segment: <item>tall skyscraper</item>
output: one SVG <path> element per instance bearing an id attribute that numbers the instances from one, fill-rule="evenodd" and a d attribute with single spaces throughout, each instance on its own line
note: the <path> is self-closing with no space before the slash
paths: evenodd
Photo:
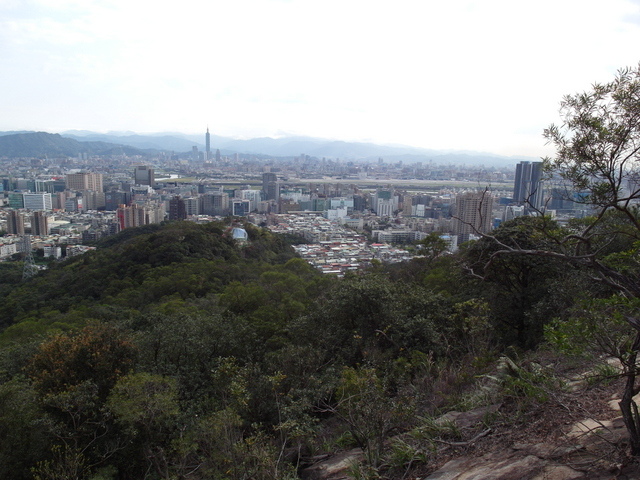
<path id="1" fill-rule="evenodd" d="M 493 196 L 485 192 L 470 192 L 461 194 L 456 197 L 456 212 L 453 224 L 454 233 L 458 235 L 459 244 L 469 240 L 471 235 L 475 235 L 483 233 L 488 233 L 492 227 L 492 222 Z"/>
<path id="2" fill-rule="evenodd" d="M 15 210 L 9 210 L 7 216 L 7 233 L 17 235 L 24 235 L 25 231 L 24 226 L 24 219 L 21 213 Z"/>
<path id="3" fill-rule="evenodd" d="M 210 137 L 209 129 L 207 125 L 207 129 L 205 137 L 206 145 L 205 158 L 205 162 L 211 159 Z"/>
<path id="4" fill-rule="evenodd" d="M 174 196 L 169 202 L 169 220 L 186 220 L 187 216 L 185 201 L 178 196 Z"/>
<path id="5" fill-rule="evenodd" d="M 277 175 L 274 173 L 268 172 L 262 174 L 262 190 L 266 192 L 267 188 L 268 183 L 277 181 Z"/>
<path id="6" fill-rule="evenodd" d="M 543 162 L 537 162 L 521 161 L 516 167 L 516 172 L 514 186 L 514 194 L 513 199 L 516 204 L 525 206 L 525 211 L 529 213 L 543 209 L 544 205 L 544 201 L 542 179 Z"/>
<path id="7" fill-rule="evenodd" d="M 185 198 L 184 201 L 187 216 L 194 215 L 198 215 L 201 213 L 200 208 L 201 203 L 199 198 L 195 197 L 191 197 L 189 198 Z"/>
<path id="8" fill-rule="evenodd" d="M 262 189 L 264 193 L 264 198 L 267 200 L 279 200 L 279 185 L 277 181 L 277 174 L 269 172 L 267 173 L 263 173 L 262 178 Z"/>
<path id="9" fill-rule="evenodd" d="M 49 235 L 48 224 L 48 218 L 44 212 L 40 211 L 34 211 L 31 221 L 31 231 L 32 235 L 40 236 Z"/>

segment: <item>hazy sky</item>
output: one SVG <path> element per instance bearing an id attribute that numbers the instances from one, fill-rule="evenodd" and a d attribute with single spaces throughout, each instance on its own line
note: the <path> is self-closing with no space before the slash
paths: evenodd
<path id="1" fill-rule="evenodd" d="M 174 131 L 199 134 L 208 126 L 213 134 L 244 137 L 297 134 L 331 138 L 405 144 L 438 149 L 476 150 L 508 155 L 545 155 L 543 128 L 558 120 L 558 105 L 563 95 L 587 90 L 592 83 L 610 81 L 621 66 L 637 66 L 640 59 L 640 0 L 385 0 L 153 0 L 0 0 L 0 130 L 38 130 L 58 132 L 70 129 L 147 132 Z"/>

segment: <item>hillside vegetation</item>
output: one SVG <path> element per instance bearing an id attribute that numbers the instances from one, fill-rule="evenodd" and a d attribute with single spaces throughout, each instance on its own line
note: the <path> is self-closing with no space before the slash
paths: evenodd
<path id="1" fill-rule="evenodd" d="M 455 257 L 440 251 L 401 265 L 381 266 L 341 280 L 320 274 L 296 256 L 282 238 L 248 224 L 249 242 L 240 246 L 229 236 L 225 225 L 178 222 L 126 230 L 100 244 L 96 250 L 55 265 L 26 282 L 20 282 L 19 265 L 4 264 L 0 290 L 0 435 L 0 477 L 18 479 L 271 478 L 296 478 L 314 456 L 360 446 L 366 455 L 361 475 L 401 478 L 409 468 L 426 468 L 428 457 L 390 460 L 389 437 L 423 428 L 434 415 L 451 408 L 472 408 L 497 401 L 472 395 L 478 377 L 491 371 L 501 354 L 516 359 L 543 340 L 545 327 L 551 319 L 570 319 L 582 299 L 610 298 L 613 291 L 592 282 L 580 266 L 567 268 L 553 258 L 512 256 L 495 261 L 480 280 L 473 272 L 496 247 L 488 237 L 464 247 Z M 537 232 L 544 220 L 527 217 L 505 224 L 494 236 L 533 247 L 549 246 L 547 237 Z M 526 396 L 531 377 L 521 385 L 505 384 L 509 394 L 505 412 Z M 630 238 L 615 245 L 616 262 L 632 242 Z M 434 440 L 428 436 L 412 448 L 423 451 Z M 568 334 L 556 327 L 556 339 Z"/>
<path id="2" fill-rule="evenodd" d="M 57 134 L 52 134 L 44 132 L 24 132 L 4 135 L 0 135 L 0 157 L 38 157 L 53 156 L 74 157 L 82 153 L 93 155 L 145 155 L 142 150 L 130 146 L 98 141 L 80 141 Z"/>

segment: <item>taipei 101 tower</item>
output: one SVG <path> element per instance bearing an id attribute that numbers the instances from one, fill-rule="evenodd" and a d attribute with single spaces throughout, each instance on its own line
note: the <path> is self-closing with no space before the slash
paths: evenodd
<path id="1" fill-rule="evenodd" d="M 206 143 L 206 148 L 205 157 L 205 161 L 207 161 L 211 158 L 210 149 L 210 135 L 209 130 L 207 125 L 206 137 L 205 135 Z"/>

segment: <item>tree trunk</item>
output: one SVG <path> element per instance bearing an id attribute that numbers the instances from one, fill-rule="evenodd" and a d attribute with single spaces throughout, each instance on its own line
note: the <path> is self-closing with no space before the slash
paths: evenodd
<path id="1" fill-rule="evenodd" d="M 638 411 L 638 407 L 633 398 L 636 392 L 635 384 L 637 371 L 636 364 L 637 357 L 640 346 L 640 331 L 637 331 L 635 339 L 632 348 L 623 367 L 626 371 L 627 378 L 622 398 L 619 405 L 625 425 L 629 434 L 630 450 L 631 455 L 636 456 L 640 456 L 640 416 Z"/>

